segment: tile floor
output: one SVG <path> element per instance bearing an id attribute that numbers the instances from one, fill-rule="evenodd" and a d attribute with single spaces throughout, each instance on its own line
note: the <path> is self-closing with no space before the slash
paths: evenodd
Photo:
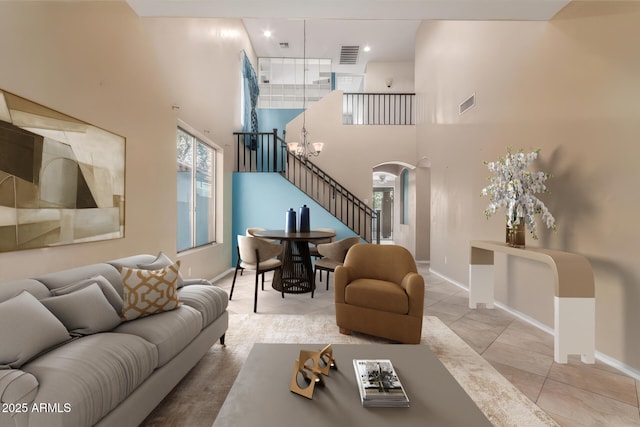
<path id="1" fill-rule="evenodd" d="M 640 426 L 639 400 L 640 396 L 640 382 L 599 361 L 594 365 L 584 365 L 577 356 L 571 356 L 568 365 L 558 364 L 553 361 L 553 340 L 552 336 L 500 309 L 469 309 L 467 291 L 429 272 L 427 264 L 419 264 L 419 271 L 424 276 L 426 285 L 425 300 L 425 315 L 437 316 L 527 396 L 563 426 L 579 427 L 584 426 Z M 309 294 L 287 295 L 283 299 L 279 293 L 271 288 L 270 278 L 272 273 L 268 273 L 264 292 L 259 292 L 258 313 L 291 314 L 335 313 L 333 302 L 333 275 L 331 275 L 329 292 L 326 289 L 326 275 L 318 286 L 313 300 Z M 249 281 L 244 277 L 234 291 L 233 299 L 228 310 L 235 313 L 250 313 L 253 308 L 253 280 Z M 215 282 L 222 287 L 230 291 L 233 273 Z M 253 272 L 244 272 L 253 279 Z"/>

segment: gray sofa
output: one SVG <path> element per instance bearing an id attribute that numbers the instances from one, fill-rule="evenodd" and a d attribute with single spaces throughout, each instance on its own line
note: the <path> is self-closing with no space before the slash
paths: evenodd
<path id="1" fill-rule="evenodd" d="M 177 280 L 180 305 L 176 308 L 125 322 L 118 312 L 124 291 L 121 267 L 149 270 L 165 267 L 169 259 L 160 254 L 134 256 L 31 278 L 0 283 L 0 341 L 0 373 L 0 426 L 44 426 L 48 427 L 101 426 L 136 426 L 145 418 L 218 340 L 224 345 L 224 335 L 228 325 L 228 293 L 205 280 Z"/>

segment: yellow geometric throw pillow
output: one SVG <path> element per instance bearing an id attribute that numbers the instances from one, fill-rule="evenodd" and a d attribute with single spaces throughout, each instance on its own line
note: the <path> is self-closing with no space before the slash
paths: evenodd
<path id="1" fill-rule="evenodd" d="M 177 291 L 177 284 L 180 261 L 176 261 L 175 263 L 159 270 L 147 270 L 122 267 L 120 271 L 123 280 L 124 290 L 123 299 L 124 305 L 121 317 L 124 321 L 128 321 L 153 314 L 176 309 L 180 304 Z"/>

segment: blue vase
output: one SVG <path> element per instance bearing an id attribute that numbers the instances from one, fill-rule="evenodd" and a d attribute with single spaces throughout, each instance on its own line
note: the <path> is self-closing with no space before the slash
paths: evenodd
<path id="1" fill-rule="evenodd" d="M 303 205 L 303 206 L 299 208 L 299 226 L 298 228 L 299 232 L 310 232 L 310 219 L 309 208 L 305 205 Z"/>
<path id="2" fill-rule="evenodd" d="M 286 212 L 285 221 L 285 232 L 290 233 L 295 233 L 296 231 L 296 212 L 291 208 Z"/>

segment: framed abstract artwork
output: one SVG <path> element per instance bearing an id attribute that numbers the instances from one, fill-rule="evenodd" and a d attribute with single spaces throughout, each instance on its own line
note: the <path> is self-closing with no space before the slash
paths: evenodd
<path id="1" fill-rule="evenodd" d="M 124 238 L 125 138 L 53 110 L 0 89 L 0 252 L 20 250 L 119 238 Z"/>

